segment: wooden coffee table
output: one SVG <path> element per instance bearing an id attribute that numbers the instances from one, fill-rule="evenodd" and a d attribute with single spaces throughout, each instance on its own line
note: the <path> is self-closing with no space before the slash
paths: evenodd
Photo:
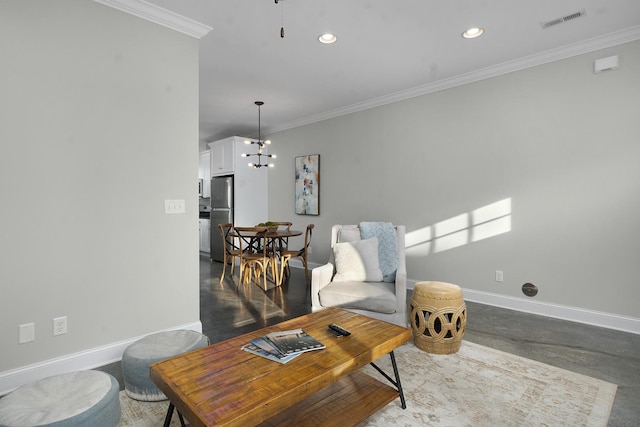
<path id="1" fill-rule="evenodd" d="M 174 406 L 194 426 L 247 426 L 251 425 L 282 426 L 321 425 L 354 426 L 400 396 L 402 408 L 406 407 L 393 350 L 411 339 L 411 333 L 409 329 L 336 308 L 327 309 L 293 319 L 172 358 L 152 364 L 150 368 L 151 379 L 170 398 L 169 418 Z M 301 328 L 324 344 L 327 348 L 304 353 L 284 365 L 241 350 L 243 345 L 270 332 Z M 364 366 L 388 354 L 395 372 L 388 374 L 373 365 L 391 384 L 384 383 L 359 371 Z M 328 332 L 329 323 L 335 323 L 350 331 L 351 336 L 337 337 Z"/>

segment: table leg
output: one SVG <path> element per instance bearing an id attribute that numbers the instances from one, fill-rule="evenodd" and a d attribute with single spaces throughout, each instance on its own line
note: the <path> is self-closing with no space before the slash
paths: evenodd
<path id="1" fill-rule="evenodd" d="M 183 417 L 181 413 L 178 410 L 178 414 L 180 422 L 182 427 L 186 427 L 186 425 Z"/>
<path id="2" fill-rule="evenodd" d="M 172 417 L 174 409 L 174 407 L 173 403 L 170 402 L 169 405 L 165 419 L 163 426 L 165 427 L 169 427 Z"/>
<path id="3" fill-rule="evenodd" d="M 395 380 L 392 378 L 385 372 L 374 363 L 373 362 L 369 363 L 382 375 L 397 388 L 401 402 L 402 409 L 406 409 L 406 403 L 401 383 L 396 361 L 395 356 L 393 350 L 389 354 L 391 359 Z"/>
<path id="4" fill-rule="evenodd" d="M 173 414 L 175 407 L 172 402 L 170 402 L 165 419 L 163 426 L 165 427 L 169 427 L 170 425 Z M 178 411 L 178 414 L 180 422 L 182 427 L 186 427 L 182 414 Z"/>

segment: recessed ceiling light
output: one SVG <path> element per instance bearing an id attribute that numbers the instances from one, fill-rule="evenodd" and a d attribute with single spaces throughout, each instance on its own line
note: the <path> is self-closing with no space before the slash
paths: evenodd
<path id="1" fill-rule="evenodd" d="M 331 44 L 337 41 L 337 37 L 333 34 L 329 33 L 321 34 L 318 38 L 319 42 L 323 43 L 324 44 Z"/>
<path id="2" fill-rule="evenodd" d="M 469 29 L 462 33 L 462 37 L 468 39 L 470 39 L 475 38 L 481 36 L 484 32 L 484 28 L 474 27 L 473 28 L 469 28 Z"/>

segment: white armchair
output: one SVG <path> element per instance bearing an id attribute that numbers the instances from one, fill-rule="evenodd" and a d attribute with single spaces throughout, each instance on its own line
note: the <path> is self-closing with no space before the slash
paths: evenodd
<path id="1" fill-rule="evenodd" d="M 405 247 L 405 228 L 402 224 L 395 226 L 397 245 L 398 264 L 394 282 L 374 281 L 333 281 L 336 271 L 336 262 L 334 251 L 336 243 L 353 242 L 358 246 L 361 240 L 359 225 L 334 225 L 332 229 L 331 246 L 331 255 L 328 263 L 324 265 L 313 269 L 311 285 L 312 311 L 317 311 L 330 306 L 338 306 L 355 312 L 403 326 L 407 327 L 406 274 Z"/>

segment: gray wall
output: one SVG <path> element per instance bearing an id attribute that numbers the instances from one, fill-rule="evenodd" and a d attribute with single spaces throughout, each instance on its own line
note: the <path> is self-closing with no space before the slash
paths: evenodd
<path id="1" fill-rule="evenodd" d="M 0 18 L 0 94 L 0 144 L 0 192 L 3 200 L 0 227 L 0 325 L 0 372 L 126 340 L 151 332 L 199 322 L 197 193 L 195 185 L 198 171 L 198 40 L 90 1 L 79 0 L 43 1 L 4 1 Z M 185 199 L 187 207 L 186 215 L 164 215 L 164 199 Z M 35 341 L 18 345 L 18 325 L 35 321 Z M 52 317 L 68 316 L 68 334 L 52 337 Z"/>
<path id="2" fill-rule="evenodd" d="M 270 220 L 294 220 L 297 229 L 315 222 L 312 262 L 327 262 L 331 225 L 373 221 L 389 221 L 407 226 L 407 266 L 409 279 L 449 281 L 478 292 L 525 300 L 520 287 L 528 281 L 540 288 L 536 301 L 639 318 L 640 236 L 640 42 L 634 42 L 556 62 L 270 135 L 272 152 L 279 154 L 276 168 L 269 170 Z M 320 217 L 294 215 L 294 156 L 321 154 Z M 615 54 L 620 55 L 621 69 L 594 75 L 593 60 Z M 494 271 L 504 270 L 504 283 L 495 283 Z"/>

